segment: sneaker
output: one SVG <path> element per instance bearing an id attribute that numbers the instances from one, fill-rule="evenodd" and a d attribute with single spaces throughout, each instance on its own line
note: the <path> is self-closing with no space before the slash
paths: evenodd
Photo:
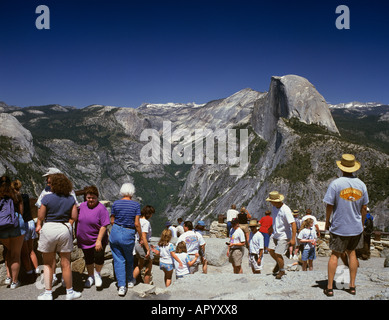
<path id="1" fill-rule="evenodd" d="M 129 281 L 127 287 L 129 288 L 133 288 L 135 284 L 134 283 L 132 279 L 130 282 Z"/>
<path id="2" fill-rule="evenodd" d="M 127 288 L 123 286 L 119 287 L 118 291 L 118 295 L 121 296 L 125 296 L 126 292 L 127 292 Z"/>
<path id="3" fill-rule="evenodd" d="M 44 292 L 38 296 L 38 300 L 53 300 L 53 298 L 52 294 L 49 294 L 45 292 Z"/>
<path id="4" fill-rule="evenodd" d="M 84 285 L 86 289 L 87 288 L 91 288 L 93 286 L 94 282 L 94 278 L 91 276 L 89 276 Z"/>
<path id="5" fill-rule="evenodd" d="M 298 260 L 298 256 L 296 255 L 294 255 L 293 258 L 293 260 Z"/>
<path id="6" fill-rule="evenodd" d="M 15 289 L 19 287 L 21 285 L 20 281 L 15 282 L 17 283 L 12 282 L 10 286 L 11 289 Z"/>
<path id="7" fill-rule="evenodd" d="M 7 277 L 4 282 L 5 285 L 10 285 L 12 283 L 12 279 L 9 277 Z"/>
<path id="8" fill-rule="evenodd" d="M 96 287 L 101 287 L 102 285 L 102 279 L 100 275 L 99 273 L 98 275 L 97 271 L 94 275 L 94 278 Z"/>
<path id="9" fill-rule="evenodd" d="M 73 291 L 72 293 L 66 294 L 66 300 L 72 300 L 80 298 L 82 294 L 80 293 L 82 292 Z"/>

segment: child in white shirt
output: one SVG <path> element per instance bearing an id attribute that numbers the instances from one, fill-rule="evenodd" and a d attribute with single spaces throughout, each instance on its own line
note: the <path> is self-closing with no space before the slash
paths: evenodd
<path id="1" fill-rule="evenodd" d="M 195 256 L 191 261 L 189 256 L 189 254 L 188 256 L 186 245 L 184 241 L 182 241 L 177 244 L 176 249 L 176 254 L 178 258 L 182 263 L 183 264 L 179 264 L 175 259 L 174 264 L 174 265 L 176 273 L 176 279 L 181 278 L 185 275 L 190 274 L 189 267 L 193 265 L 196 261 L 199 256 L 198 252 L 193 256 Z"/>
<path id="2" fill-rule="evenodd" d="M 303 266 L 302 264 L 303 271 L 307 271 L 307 264 L 308 262 L 310 272 L 313 268 L 313 262 L 316 258 L 316 244 L 317 236 L 314 226 L 313 228 L 314 223 L 313 219 L 310 218 L 305 220 L 302 224 L 298 237 L 299 242 L 305 246 L 302 253 L 302 258 Z"/>
<path id="3" fill-rule="evenodd" d="M 174 269 L 173 261 L 177 262 L 177 264 L 182 265 L 181 261 L 180 261 L 175 252 L 174 245 L 170 241 L 172 237 L 172 232 L 168 229 L 164 229 L 161 235 L 160 242 L 159 240 L 158 245 L 154 248 L 152 245 L 151 249 L 154 253 L 160 256 L 159 262 L 160 268 L 164 273 L 165 286 L 168 287 L 171 283 L 172 276 Z"/>

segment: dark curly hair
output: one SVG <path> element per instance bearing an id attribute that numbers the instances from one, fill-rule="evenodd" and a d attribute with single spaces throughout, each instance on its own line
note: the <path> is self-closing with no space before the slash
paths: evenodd
<path id="1" fill-rule="evenodd" d="M 88 194 L 92 194 L 98 197 L 99 197 L 99 193 L 97 187 L 93 185 L 89 186 L 88 186 L 84 188 L 84 195 L 86 196 Z"/>
<path id="2" fill-rule="evenodd" d="M 72 182 L 63 174 L 59 173 L 57 174 L 50 175 L 51 181 L 51 188 L 52 192 L 58 195 L 60 195 L 69 196 L 73 188 Z"/>

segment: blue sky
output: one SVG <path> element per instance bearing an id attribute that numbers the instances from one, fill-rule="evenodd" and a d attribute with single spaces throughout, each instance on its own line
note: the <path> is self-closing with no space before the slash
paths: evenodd
<path id="1" fill-rule="evenodd" d="M 123 107 L 137 107 L 143 103 L 190 102 L 203 103 L 228 96 L 247 87 L 260 91 L 268 91 L 271 75 L 296 74 L 307 78 L 330 103 L 356 101 L 389 103 L 389 65 L 388 61 L 389 43 L 389 5 L 385 0 L 361 1 L 326 0 L 296 1 L 228 1 L 190 1 L 156 1 L 42 0 L 38 1 L 0 0 L 0 101 L 23 107 L 34 105 L 56 104 L 83 107 L 93 104 L 99 104 Z M 50 8 L 50 30 L 39 30 L 35 27 L 36 7 L 43 4 Z M 343 4 L 350 8 L 350 30 L 339 30 L 335 27 L 336 7 Z"/>

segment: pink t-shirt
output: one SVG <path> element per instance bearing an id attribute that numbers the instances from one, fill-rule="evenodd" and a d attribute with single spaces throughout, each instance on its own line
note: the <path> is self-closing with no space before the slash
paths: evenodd
<path id="1" fill-rule="evenodd" d="M 80 209 L 77 224 L 77 239 L 78 247 L 85 249 L 89 249 L 95 247 L 95 243 L 97 239 L 99 232 L 101 228 L 110 224 L 109 212 L 103 204 L 99 203 L 95 208 L 91 209 L 87 206 L 87 202 L 80 203 Z M 106 232 L 102 240 L 102 244 L 105 245 L 108 243 L 108 236 Z"/>

